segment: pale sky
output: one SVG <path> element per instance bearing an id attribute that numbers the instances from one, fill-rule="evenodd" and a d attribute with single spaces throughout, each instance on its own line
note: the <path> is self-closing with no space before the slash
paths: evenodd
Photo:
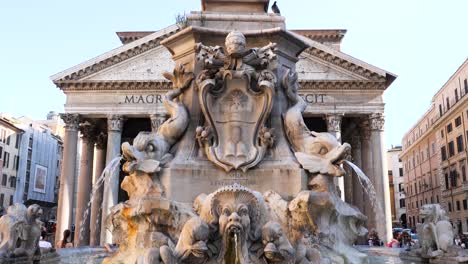
<path id="1" fill-rule="evenodd" d="M 277 2 L 286 20 L 288 29 L 348 29 L 342 44 L 342 51 L 354 57 L 400 76 L 384 93 L 386 105 L 386 145 L 400 145 L 403 135 L 429 107 L 432 97 L 458 68 L 468 56 L 468 0 L 328 0 L 324 1 L 310 0 L 281 0 Z M 50 76 L 121 45 L 115 31 L 151 31 L 160 29 L 175 23 L 175 15 L 193 10 L 200 10 L 200 0 L 174 0 L 170 1 L 142 0 L 67 0 L 15 0 L 0 2 L 0 112 L 8 112 L 17 117 L 26 115 L 34 119 L 45 119 L 47 112 L 51 110 L 62 112 L 66 96 L 49 80 Z"/>

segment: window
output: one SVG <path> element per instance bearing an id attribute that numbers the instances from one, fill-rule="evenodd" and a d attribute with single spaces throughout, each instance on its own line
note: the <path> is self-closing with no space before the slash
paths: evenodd
<path id="1" fill-rule="evenodd" d="M 398 188 L 399 192 L 403 192 L 404 191 L 404 187 L 403 183 L 399 183 L 398 187 L 399 185 L 399 190 Z"/>
<path id="2" fill-rule="evenodd" d="M 403 168 L 399 168 L 399 176 L 402 177 L 403 177 Z"/>
<path id="3" fill-rule="evenodd" d="M 447 112 L 450 108 L 450 106 L 449 99 L 447 96 L 446 100 L 446 104 Z"/>
<path id="4" fill-rule="evenodd" d="M 446 148 L 444 145 L 441 149 L 441 155 L 442 161 L 448 160 L 447 159 L 447 155 Z"/>
<path id="5" fill-rule="evenodd" d="M 3 174 L 2 179 L 2 185 L 5 186 L 7 185 L 7 175 L 5 174 Z"/>
<path id="6" fill-rule="evenodd" d="M 458 90 L 457 89 L 454 90 L 455 98 L 455 99 L 457 103 L 459 99 Z"/>
<path id="7" fill-rule="evenodd" d="M 11 135 L 7 137 L 6 144 L 9 145 L 10 145 L 10 143 Z"/>
<path id="8" fill-rule="evenodd" d="M 437 194 L 436 199 L 437 203 L 439 203 L 439 196 Z"/>
<path id="9" fill-rule="evenodd" d="M 9 178 L 10 187 L 12 188 L 16 188 L 16 177 L 12 176 Z"/>
<path id="10" fill-rule="evenodd" d="M 455 121 L 455 126 L 457 127 L 461 125 L 461 116 L 460 116 L 456 118 Z"/>
<path id="11" fill-rule="evenodd" d="M 433 196 L 430 197 L 431 204 L 433 204 L 434 203 L 433 198 Z"/>
<path id="12" fill-rule="evenodd" d="M 19 147 L 20 139 L 20 135 L 18 132 L 16 135 L 15 148 L 18 149 Z"/>
<path id="13" fill-rule="evenodd" d="M 448 190 L 449 188 L 449 178 L 448 173 L 445 173 L 445 189 Z"/>
<path id="14" fill-rule="evenodd" d="M 417 200 L 416 203 L 416 208 L 419 208 L 419 204 Z"/>
<path id="15" fill-rule="evenodd" d="M 463 137 L 463 135 L 461 135 L 456 138 L 457 145 L 457 149 L 458 153 L 462 152 L 464 148 Z"/>
<path id="16" fill-rule="evenodd" d="M 464 79 L 464 86 L 465 94 L 468 94 L 468 80 L 466 79 Z"/>
<path id="17" fill-rule="evenodd" d="M 450 213 L 452 211 L 452 207 L 451 202 L 448 202 L 448 209 Z"/>
<path id="18" fill-rule="evenodd" d="M 468 209 L 468 202 L 465 198 L 465 200 L 463 200 L 463 209 L 466 210 Z"/>
<path id="19" fill-rule="evenodd" d="M 463 182 L 466 182 L 467 178 L 466 172 L 466 168 L 465 165 L 463 165 L 461 166 L 462 176 Z"/>
<path id="20" fill-rule="evenodd" d="M 3 148 L 4 147 L 0 146 L 0 160 L 3 155 Z"/>
<path id="21" fill-rule="evenodd" d="M 0 206 L 2 206 L 3 208 L 4 202 L 4 195 L 2 192 L 0 195 Z"/>
<path id="22" fill-rule="evenodd" d="M 456 170 L 452 170 L 451 172 L 450 170 L 450 178 L 452 185 L 450 186 L 455 187 L 457 186 L 457 174 L 458 174 Z"/>
<path id="23" fill-rule="evenodd" d="M 439 114 L 441 117 L 443 113 L 442 109 L 442 106 L 443 105 L 439 104 Z"/>
<path id="24" fill-rule="evenodd" d="M 3 166 L 4 168 L 8 168 L 9 166 L 9 159 L 10 155 L 9 153 L 5 151 L 4 154 L 3 162 Z"/>
<path id="25" fill-rule="evenodd" d="M 393 176 L 393 174 L 392 170 L 388 170 L 388 174 L 389 176 Z"/>
<path id="26" fill-rule="evenodd" d="M 460 201 L 456 201 L 457 212 L 458 211 L 462 210 L 461 209 L 460 205 Z"/>
<path id="27" fill-rule="evenodd" d="M 400 204 L 400 208 L 405 208 L 405 199 L 403 198 L 399 200 Z"/>
<path id="28" fill-rule="evenodd" d="M 418 190 L 417 192 L 417 185 L 415 181 L 414 186 L 415 192 L 417 195 Z"/>
<path id="29" fill-rule="evenodd" d="M 452 123 L 451 123 L 447 125 L 447 133 L 448 133 L 452 132 L 453 128 Z"/>
<path id="30" fill-rule="evenodd" d="M 440 130 L 442 131 L 440 133 L 442 138 L 444 138 L 444 130 Z"/>
<path id="31" fill-rule="evenodd" d="M 455 155 L 455 148 L 453 140 L 452 142 L 451 140 L 448 144 L 449 157 L 453 157 L 451 156 Z"/>
<path id="32" fill-rule="evenodd" d="M 9 204 L 10 206 L 13 205 L 14 200 L 13 195 L 10 195 L 10 200 Z"/>

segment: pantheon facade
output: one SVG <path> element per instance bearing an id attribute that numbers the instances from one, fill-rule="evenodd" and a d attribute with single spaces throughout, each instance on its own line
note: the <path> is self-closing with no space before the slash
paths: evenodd
<path id="1" fill-rule="evenodd" d="M 126 199 L 125 194 L 118 188 L 123 175 L 118 175 L 120 181 L 115 180 L 110 185 L 97 191 L 92 203 L 89 218 L 83 219 L 93 185 L 107 164 L 121 154 L 120 145 L 126 141 L 131 142 L 140 131 L 156 131 L 166 117 L 161 98 L 172 86 L 162 75 L 164 71 L 171 71 L 175 67 L 171 53 L 160 43 L 180 31 L 187 25 L 176 24 L 155 32 L 118 32 L 122 46 L 52 76 L 52 80 L 66 95 L 65 112 L 61 115 L 66 124 L 63 164 L 59 198 L 57 239 L 65 229 L 75 226 L 75 230 L 83 229 L 82 235 L 88 237 L 79 239 L 82 244 L 97 245 L 104 242 L 102 223 L 110 207 Z M 339 48 L 347 30 L 311 30 L 290 30 L 310 46 L 301 54 L 297 66 L 300 83 L 300 94 L 308 104 L 303 116 L 310 129 L 319 132 L 329 132 L 352 145 L 353 162 L 362 168 L 375 185 L 377 198 L 391 224 L 390 202 L 384 138 L 384 110 L 383 93 L 397 77 L 393 74 L 364 62 L 342 52 Z M 342 198 L 356 206 L 369 217 L 369 228 L 376 228 L 381 232 L 388 233 L 388 228 L 379 225 L 371 208 L 369 198 L 362 188 L 356 175 L 352 174 L 337 182 Z M 284 17 L 274 14 L 267 14 L 257 18 L 251 23 L 284 24 Z M 202 12 L 192 12 L 187 19 L 188 24 L 195 23 L 196 18 Z M 208 23 L 217 17 L 208 13 L 203 20 Z M 77 163 L 78 146 L 81 146 L 81 157 Z"/>

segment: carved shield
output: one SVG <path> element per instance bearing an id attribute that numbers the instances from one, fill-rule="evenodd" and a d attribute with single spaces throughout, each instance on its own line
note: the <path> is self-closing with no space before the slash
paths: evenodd
<path id="1" fill-rule="evenodd" d="M 213 134 L 213 141 L 210 147 L 206 150 L 208 158 L 227 171 L 234 169 L 239 169 L 246 170 L 256 165 L 263 157 L 266 150 L 261 144 L 259 137 L 259 130 L 263 127 L 265 120 L 269 115 L 271 110 L 274 87 L 274 82 L 266 80 L 251 84 L 251 75 L 245 71 L 232 71 L 226 70 L 223 74 L 222 80 L 209 79 L 202 82 L 199 95 L 203 112 Z"/>

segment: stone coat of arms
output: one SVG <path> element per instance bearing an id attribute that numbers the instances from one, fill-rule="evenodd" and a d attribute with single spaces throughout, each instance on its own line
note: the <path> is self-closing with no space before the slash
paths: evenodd
<path id="1" fill-rule="evenodd" d="M 265 121 L 270 116 L 277 78 L 272 70 L 276 57 L 274 51 L 276 44 L 271 43 L 263 48 L 246 49 L 246 39 L 242 33 L 233 31 L 226 38 L 226 53 L 220 45 L 214 47 L 197 44 L 197 58 L 204 68 L 197 77 L 198 94 L 200 103 L 207 125 L 197 129 L 197 138 L 200 145 L 204 150 L 208 159 L 226 171 L 241 169 L 245 171 L 257 165 L 263 158 L 267 150 L 273 143 L 273 136 L 270 130 L 265 125 Z"/>

